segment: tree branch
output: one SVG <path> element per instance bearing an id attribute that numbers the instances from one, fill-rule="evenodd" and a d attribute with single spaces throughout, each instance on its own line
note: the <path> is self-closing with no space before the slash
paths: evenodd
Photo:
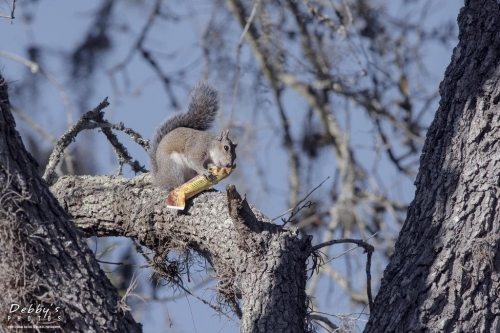
<path id="1" fill-rule="evenodd" d="M 194 250 L 212 265 L 219 280 L 217 288 L 220 298 L 237 313 L 241 299 L 243 332 L 253 332 L 252 328 L 263 327 L 268 331 L 303 332 L 307 324 L 307 298 L 305 293 L 306 273 L 306 263 L 310 247 L 310 238 L 300 239 L 296 231 L 286 230 L 272 224 L 268 218 L 242 200 L 233 187 L 228 187 L 228 195 L 212 191 L 203 192 L 187 203 L 185 213 L 169 210 L 166 206 L 167 193 L 159 190 L 150 183 L 150 175 L 146 174 L 129 179 L 105 176 L 92 177 L 86 176 L 62 176 L 51 189 L 61 203 L 73 217 L 74 222 L 85 236 L 122 236 L 135 238 L 139 243 L 155 252 L 154 264 L 165 264 L 165 253 L 172 250 L 180 252 Z M 284 317 L 283 312 L 291 314 Z"/>
<path id="2" fill-rule="evenodd" d="M 362 240 L 350 239 L 340 239 L 334 240 L 329 241 L 316 245 L 311 248 L 310 253 L 313 253 L 318 250 L 324 247 L 336 244 L 347 243 L 351 243 L 355 244 L 364 249 L 367 254 L 366 268 L 365 268 L 367 279 L 367 293 L 369 304 L 370 310 L 374 309 L 373 308 L 373 301 L 371 289 L 371 258 L 374 251 L 374 247 Z"/>
<path id="3" fill-rule="evenodd" d="M 311 320 L 321 321 L 322 322 L 329 326 L 334 332 L 340 328 L 332 322 L 327 318 L 326 317 L 315 314 L 310 314 L 309 316 Z"/>
<path id="4" fill-rule="evenodd" d="M 148 170 L 137 161 L 132 159 L 127 150 L 118 140 L 115 134 L 111 132 L 111 128 L 122 131 L 130 135 L 132 139 L 140 145 L 147 151 L 149 147 L 148 141 L 143 140 L 141 135 L 129 128 L 127 128 L 121 123 L 117 125 L 107 122 L 104 118 L 104 113 L 101 111 L 109 105 L 106 97 L 96 108 L 86 113 L 79 119 L 75 125 L 71 126 L 69 130 L 61 136 L 51 154 L 43 177 L 49 185 L 53 185 L 57 179 L 55 169 L 59 163 L 62 156 L 64 156 L 64 150 L 74 141 L 76 137 L 81 131 L 90 129 L 101 128 L 104 133 L 113 147 L 119 158 L 120 168 L 125 163 L 129 164 L 132 168 L 134 172 L 147 172 Z"/>

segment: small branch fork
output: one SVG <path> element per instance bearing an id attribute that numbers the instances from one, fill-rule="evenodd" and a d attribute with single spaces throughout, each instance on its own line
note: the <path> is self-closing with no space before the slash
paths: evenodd
<path id="1" fill-rule="evenodd" d="M 11 20 L 11 21 L 15 18 L 14 14 L 16 6 L 16 4 L 17 0 L 13 0 L 12 2 L 11 11 L 10 15 L 0 14 L 0 18 L 6 18 Z"/>
<path id="2" fill-rule="evenodd" d="M 347 243 L 351 243 L 355 244 L 364 249 L 364 253 L 367 253 L 366 271 L 367 281 L 367 293 L 369 304 L 370 311 L 373 309 L 373 301 L 371 287 L 371 261 L 372 255 L 374 251 L 374 247 L 363 240 L 351 239 L 339 239 L 337 240 L 333 240 L 329 241 L 316 245 L 312 247 L 309 253 L 312 254 L 324 247 L 336 244 Z"/>
<path id="3" fill-rule="evenodd" d="M 123 164 L 129 164 L 134 172 L 148 172 L 148 170 L 137 161 L 132 159 L 127 150 L 118 140 L 116 136 L 110 129 L 122 131 L 129 135 L 132 139 L 148 152 L 149 146 L 148 141 L 143 139 L 141 135 L 131 129 L 124 126 L 123 123 L 113 124 L 104 119 L 104 113 L 102 110 L 109 105 L 106 97 L 97 107 L 86 113 L 65 133 L 61 137 L 57 142 L 51 154 L 43 177 L 51 187 L 56 182 L 57 176 L 55 169 L 64 155 L 64 151 L 74 140 L 80 131 L 100 128 L 106 136 L 117 154 L 119 159 L 119 167 L 118 174 L 121 174 Z"/>
<path id="4" fill-rule="evenodd" d="M 309 208 L 313 205 L 315 204 L 315 203 L 309 200 L 308 201 L 304 203 L 309 196 L 326 182 L 330 177 L 328 177 L 324 180 L 317 186 L 312 190 L 301 200 L 292 208 L 291 208 L 282 214 L 272 219 L 272 222 L 280 217 L 281 217 L 289 212 L 291 212 L 291 213 L 288 219 L 286 220 L 282 217 L 283 224 L 281 225 L 282 229 L 287 223 L 291 222 L 295 222 L 294 218 L 301 210 L 305 208 Z"/>

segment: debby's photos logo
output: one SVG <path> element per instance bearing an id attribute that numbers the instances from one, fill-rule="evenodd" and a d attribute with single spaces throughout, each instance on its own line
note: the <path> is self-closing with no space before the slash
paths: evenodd
<path id="1" fill-rule="evenodd" d="M 58 322 L 63 321 L 63 315 L 59 306 L 44 306 L 40 304 L 30 304 L 26 306 L 16 303 L 12 303 L 8 312 L 5 323 L 6 323 L 8 328 L 59 328 Z"/>

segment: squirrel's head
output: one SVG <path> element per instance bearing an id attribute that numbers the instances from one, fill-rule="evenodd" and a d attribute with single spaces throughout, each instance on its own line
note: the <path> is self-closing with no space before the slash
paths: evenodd
<path id="1" fill-rule="evenodd" d="M 237 147 L 237 143 L 233 143 L 228 136 L 230 131 L 226 130 L 220 134 L 216 136 L 215 145 L 211 150 L 211 157 L 215 165 L 222 167 L 232 167 L 237 156 L 236 155 L 235 148 Z"/>

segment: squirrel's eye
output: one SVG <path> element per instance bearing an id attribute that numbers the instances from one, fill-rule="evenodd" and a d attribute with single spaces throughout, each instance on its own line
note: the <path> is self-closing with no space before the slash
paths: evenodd
<path id="1" fill-rule="evenodd" d="M 224 150 L 227 151 L 229 150 L 229 146 L 228 145 L 224 145 Z"/>

